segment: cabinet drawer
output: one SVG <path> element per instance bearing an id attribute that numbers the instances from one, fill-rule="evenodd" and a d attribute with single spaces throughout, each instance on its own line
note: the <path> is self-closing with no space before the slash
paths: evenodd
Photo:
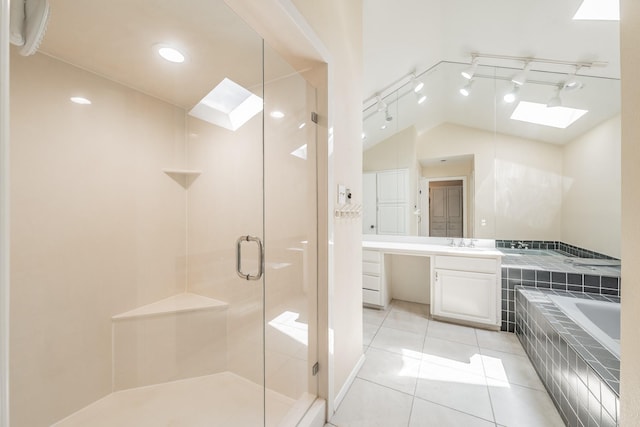
<path id="1" fill-rule="evenodd" d="M 492 259 L 469 257 L 443 256 L 435 256 L 435 268 L 462 271 L 467 271 L 487 273 L 496 273 L 497 265 L 497 259 Z"/>
<path id="2" fill-rule="evenodd" d="M 362 270 L 364 274 L 376 275 L 380 275 L 381 268 L 379 263 L 366 262 L 362 262 Z"/>
<path id="3" fill-rule="evenodd" d="M 380 291 L 381 278 L 378 276 L 373 276 L 364 274 L 363 277 L 363 282 L 362 287 L 365 289 Z"/>
<path id="4" fill-rule="evenodd" d="M 365 304 L 369 304 L 373 305 L 382 306 L 381 295 L 379 291 L 370 290 L 366 289 L 363 289 L 363 303 Z"/>
<path id="5" fill-rule="evenodd" d="M 381 254 L 379 251 L 373 250 L 363 250 L 362 259 L 362 261 L 366 262 L 370 262 L 379 263 L 381 259 Z"/>

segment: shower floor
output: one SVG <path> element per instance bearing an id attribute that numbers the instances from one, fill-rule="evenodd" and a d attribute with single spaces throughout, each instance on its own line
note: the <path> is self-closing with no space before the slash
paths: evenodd
<path id="1" fill-rule="evenodd" d="M 224 372 L 211 375 L 115 392 L 95 402 L 57 423 L 54 427 L 103 427 L 142 427 L 146 426 L 161 427 L 169 427 L 188 426 L 192 427 L 231 426 L 257 426 L 263 423 L 263 408 L 262 387 L 233 373 Z M 295 400 L 267 389 L 266 398 L 267 416 L 266 425 L 275 427 L 294 406 Z"/>

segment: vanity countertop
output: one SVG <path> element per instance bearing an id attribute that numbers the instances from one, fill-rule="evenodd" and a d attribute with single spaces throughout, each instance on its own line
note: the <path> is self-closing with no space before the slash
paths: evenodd
<path id="1" fill-rule="evenodd" d="M 407 241 L 401 241 L 396 237 L 384 240 L 377 237 L 375 240 L 363 239 L 363 249 L 378 250 L 391 253 L 414 255 L 442 255 L 463 256 L 486 257 L 496 258 L 504 256 L 501 252 L 493 247 L 466 247 L 450 246 L 446 244 L 442 244 L 426 242 L 420 242 L 415 239 L 410 239 Z"/>

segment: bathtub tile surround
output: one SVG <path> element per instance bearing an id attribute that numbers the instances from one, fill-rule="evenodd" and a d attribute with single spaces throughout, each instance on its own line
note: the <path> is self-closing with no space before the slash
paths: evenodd
<path id="1" fill-rule="evenodd" d="M 517 305 L 516 333 L 548 390 L 566 425 L 579 427 L 596 426 L 615 426 L 619 424 L 619 361 L 615 356 L 570 319 L 548 298 L 549 295 L 572 296 L 588 299 L 604 299 L 619 303 L 619 297 L 604 297 L 593 294 L 583 294 L 519 287 L 515 290 Z"/>
<path id="2" fill-rule="evenodd" d="M 507 249 L 502 259 L 501 284 L 502 299 L 501 316 L 501 331 L 515 332 L 515 287 L 519 285 L 539 289 L 549 289 L 598 295 L 603 298 L 620 296 L 621 283 L 619 261 L 612 258 L 592 258 L 593 262 L 564 255 L 551 247 L 555 242 L 544 242 L 539 245 L 549 244 L 549 248 L 528 249 L 512 253 Z M 496 246 L 502 246 L 509 245 L 511 241 L 496 241 Z"/>
<path id="3" fill-rule="evenodd" d="M 530 249 L 554 250 L 562 252 L 575 257 L 583 258 L 602 259 L 617 260 L 617 258 L 586 249 L 564 243 L 559 241 L 515 240 L 496 240 L 496 248 L 518 248 L 518 244 L 525 244 Z"/>
<path id="4" fill-rule="evenodd" d="M 364 308 L 365 363 L 327 427 L 372 426 L 459 426 L 492 427 L 505 425 L 559 427 L 564 425 L 562 420 L 515 334 L 473 328 L 440 322 L 429 317 L 429 305 L 394 300 L 386 310 Z"/>

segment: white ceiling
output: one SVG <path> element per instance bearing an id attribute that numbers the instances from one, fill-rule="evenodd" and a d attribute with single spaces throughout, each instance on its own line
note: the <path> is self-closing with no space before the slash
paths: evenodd
<path id="1" fill-rule="evenodd" d="M 252 30 L 221 0 L 50 0 L 51 17 L 40 51 L 183 108 L 190 109 L 205 95 L 226 77 L 260 95 L 263 69 L 262 62 L 262 38 Z M 160 58 L 153 46 L 159 43 L 171 44 L 186 54 L 187 60 L 181 64 L 170 63 Z M 291 68 L 275 58 L 270 58 L 265 72 L 267 80 L 292 72 Z"/>
<path id="2" fill-rule="evenodd" d="M 364 90 L 365 100 L 374 96 L 414 71 L 420 73 L 442 61 L 470 63 L 470 52 L 500 55 L 545 58 L 571 62 L 594 61 L 608 62 L 607 66 L 580 70 L 579 75 L 620 79 L 619 21 L 573 21 L 572 17 L 582 0 L 544 0 L 526 1 L 504 0 L 396 0 L 392 3 L 385 0 L 364 0 Z M 452 74 L 433 72 L 425 83 L 431 80 L 432 91 L 426 104 L 417 109 L 415 102 L 397 105 L 396 117 L 399 121 L 386 130 L 387 135 L 368 135 L 374 133 L 380 134 L 378 125 L 368 125 L 365 113 L 366 148 L 388 137 L 394 131 L 415 124 L 418 133 L 445 121 L 556 143 L 564 143 L 619 112 L 619 81 L 585 78 L 585 89 L 563 96 L 563 104 L 591 111 L 565 132 L 533 125 L 514 123 L 507 118 L 512 108 L 499 102 L 510 85 L 505 81 L 496 81 L 494 86 L 481 97 L 478 90 L 462 103 L 457 92 L 464 82 L 457 70 Z M 534 63 L 533 70 L 558 72 L 558 74 L 538 73 L 539 80 L 560 81 L 573 67 Z M 552 86 L 525 85 L 519 95 L 547 103 L 553 92 Z M 480 64 L 513 68 L 500 71 L 507 77 L 524 65 L 520 62 L 481 59 Z M 495 115 L 503 110 L 506 120 Z M 474 91 L 481 85 L 476 80 Z"/>

